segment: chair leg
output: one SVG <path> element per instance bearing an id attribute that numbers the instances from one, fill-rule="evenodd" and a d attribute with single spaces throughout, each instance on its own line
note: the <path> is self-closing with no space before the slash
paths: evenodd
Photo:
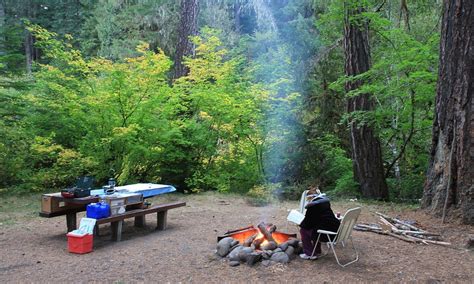
<path id="1" fill-rule="evenodd" d="M 314 247 L 311 255 L 312 258 L 314 256 L 317 245 L 318 245 L 321 234 L 318 234 L 318 237 L 315 244 L 314 243 Z"/>
<path id="2" fill-rule="evenodd" d="M 321 249 L 321 255 L 319 256 L 323 257 L 321 256 L 326 256 L 329 252 L 330 247 L 329 243 L 326 243 L 327 247 L 328 247 L 326 251 L 327 252 L 323 252 L 323 249 Z M 318 234 L 318 237 L 313 249 L 312 255 L 310 256 L 314 256 L 315 250 L 317 246 L 317 245 L 319 242 L 321 234 Z M 329 241 L 330 239 L 329 235 L 328 234 L 327 237 Z"/>
<path id="3" fill-rule="evenodd" d="M 350 238 L 352 245 L 353 250 L 355 251 L 356 257 L 355 259 L 344 264 L 341 264 L 339 260 L 335 251 L 333 243 L 330 243 L 331 247 L 332 250 L 335 256 L 337 263 L 342 267 L 346 267 L 346 266 L 355 262 L 358 261 L 359 258 L 357 249 L 356 249 L 352 239 L 352 237 L 350 237 Z"/>

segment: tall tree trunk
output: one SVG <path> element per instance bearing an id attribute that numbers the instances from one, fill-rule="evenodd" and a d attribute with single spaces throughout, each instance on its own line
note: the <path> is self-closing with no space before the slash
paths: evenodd
<path id="1" fill-rule="evenodd" d="M 437 215 L 442 215 L 447 208 L 452 216 L 461 218 L 464 223 L 474 224 L 474 73 L 474 0 L 445 0 L 440 47 L 440 59 L 433 131 L 431 157 L 426 179 L 422 201 L 422 207 L 426 208 Z"/>
<path id="2" fill-rule="evenodd" d="M 0 0 L 0 56 L 4 54 L 5 54 L 5 35 L 4 33 L 6 18 L 4 3 L 3 2 L 5 1 Z"/>
<path id="3" fill-rule="evenodd" d="M 25 30 L 24 35 L 25 35 L 24 46 L 25 47 L 26 71 L 27 74 L 30 75 L 32 71 L 33 55 L 33 38 L 31 34 L 28 30 Z"/>
<path id="4" fill-rule="evenodd" d="M 180 77 L 185 76 L 189 71 L 187 67 L 183 63 L 183 57 L 192 55 L 194 51 L 194 47 L 189 37 L 197 34 L 197 27 L 198 5 L 198 0 L 182 0 L 181 5 L 181 14 L 177 47 L 176 45 L 176 50 L 174 66 L 174 71 L 173 78 L 176 79 Z"/>
<path id="5" fill-rule="evenodd" d="M 240 19 L 241 15 L 241 5 L 239 2 L 235 2 L 237 3 L 234 3 L 234 23 L 235 31 L 238 33 L 240 33 L 241 29 L 241 23 Z"/>
<path id="6" fill-rule="evenodd" d="M 353 120 L 350 124 L 350 140 L 352 153 L 353 167 L 355 179 L 359 183 L 361 192 L 363 197 L 380 199 L 384 200 L 388 199 L 388 191 L 384 176 L 384 172 L 381 154 L 381 148 L 379 140 L 375 137 L 373 128 L 368 124 Z M 355 5 L 355 1 L 349 1 L 346 5 L 345 14 L 344 37 L 345 61 L 345 74 L 348 76 L 355 76 L 370 70 L 370 55 L 368 33 L 368 25 L 366 21 L 362 19 L 355 20 L 354 16 L 360 15 L 364 9 Z M 374 109 L 374 104 L 370 94 L 362 94 L 348 99 L 348 105 L 347 109 L 349 113 L 357 111 L 370 111 Z M 360 80 L 353 80 L 346 83 L 345 87 L 347 92 L 358 88 L 364 83 Z"/>
<path id="7" fill-rule="evenodd" d="M 29 31 L 25 29 L 24 34 L 24 43 L 26 71 L 27 74 L 31 74 L 32 70 L 32 64 L 35 59 L 37 59 L 35 56 L 36 52 L 35 51 L 34 43 L 34 39 L 32 35 Z M 35 18 L 37 9 L 38 9 L 38 3 L 34 3 L 33 4 L 31 0 L 28 0 L 24 5 L 24 12 L 25 17 L 30 21 L 31 21 Z"/>
<path id="8" fill-rule="evenodd" d="M 405 29 L 408 31 L 410 31 L 409 14 L 409 10 L 407 4 L 407 0 L 401 0 L 400 3 L 400 10 L 399 23 L 399 27 L 401 26 L 402 18 L 403 17 L 405 24 Z"/>

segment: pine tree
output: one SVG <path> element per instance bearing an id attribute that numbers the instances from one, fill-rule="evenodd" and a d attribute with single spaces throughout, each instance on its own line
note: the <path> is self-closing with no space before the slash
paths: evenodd
<path id="1" fill-rule="evenodd" d="M 181 5 L 181 15 L 179 29 L 178 40 L 175 57 L 173 78 L 177 78 L 181 77 L 185 75 L 189 72 L 188 68 L 183 64 L 183 57 L 192 55 L 194 47 L 189 37 L 197 34 L 197 27 L 198 5 L 198 0 L 182 0 Z"/>
<path id="2" fill-rule="evenodd" d="M 355 180 L 359 183 L 362 196 L 370 198 L 383 199 L 388 199 L 388 189 L 385 181 L 380 142 L 375 135 L 373 127 L 361 121 L 357 118 L 353 118 L 350 124 L 350 139 Z M 344 34 L 345 64 L 345 72 L 347 76 L 355 76 L 367 72 L 370 68 L 370 54 L 367 21 L 361 15 L 365 9 L 355 2 L 350 0 L 346 5 L 345 17 Z M 369 93 L 363 93 L 350 97 L 347 104 L 349 113 L 366 112 L 370 111 L 374 109 L 374 102 Z M 355 90 L 361 86 L 362 81 L 350 79 L 346 84 L 346 93 Z"/>

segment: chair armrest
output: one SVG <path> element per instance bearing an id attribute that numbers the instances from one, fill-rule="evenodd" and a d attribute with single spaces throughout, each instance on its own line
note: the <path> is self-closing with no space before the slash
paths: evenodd
<path id="1" fill-rule="evenodd" d="M 336 235 L 338 234 L 335 232 L 323 230 L 317 230 L 317 233 L 323 234 Z"/>

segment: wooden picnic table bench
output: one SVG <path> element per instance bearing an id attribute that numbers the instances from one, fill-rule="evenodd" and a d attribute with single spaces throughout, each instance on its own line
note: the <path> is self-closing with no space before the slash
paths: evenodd
<path id="1" fill-rule="evenodd" d="M 170 203 L 162 204 L 143 209 L 135 209 L 127 211 L 122 214 L 112 216 L 97 220 L 96 232 L 98 232 L 98 224 L 111 223 L 113 239 L 120 240 L 122 221 L 127 218 L 135 217 L 135 226 L 139 227 L 145 225 L 145 215 L 152 213 L 157 213 L 158 223 L 157 229 L 164 230 L 166 227 L 167 210 L 187 205 L 185 202 L 172 202 Z M 87 210 L 85 209 L 87 204 L 100 201 L 98 197 L 92 196 L 81 198 L 76 198 L 70 199 L 64 198 L 59 194 L 55 194 L 54 197 L 57 202 L 63 202 L 67 204 L 71 204 L 75 207 L 64 206 L 65 209 L 55 212 L 39 212 L 39 217 L 50 218 L 60 216 L 66 216 L 67 232 L 77 229 L 77 213 Z"/>
<path id="2" fill-rule="evenodd" d="M 136 209 L 124 212 L 124 213 L 100 219 L 96 221 L 95 233 L 98 234 L 98 227 L 100 224 L 111 223 L 112 235 L 112 240 L 117 241 L 121 241 L 122 225 L 124 220 L 128 218 L 135 218 L 134 225 L 137 227 L 145 227 L 145 215 L 153 213 L 157 213 L 157 230 L 165 230 L 167 226 L 167 211 L 174 208 L 184 206 L 187 204 L 184 202 L 171 202 L 169 203 L 161 204 L 152 206 L 148 208 L 142 209 Z"/>
<path id="3" fill-rule="evenodd" d="M 73 230 L 77 229 L 77 213 L 80 212 L 85 211 L 87 204 L 99 201 L 99 197 L 94 196 L 90 196 L 81 198 L 66 198 L 62 197 L 60 193 L 55 193 L 57 194 L 52 194 L 57 203 L 72 204 L 73 207 L 64 206 L 65 209 L 54 212 L 39 212 L 39 217 L 49 218 L 66 215 L 67 232 L 73 231 Z"/>

